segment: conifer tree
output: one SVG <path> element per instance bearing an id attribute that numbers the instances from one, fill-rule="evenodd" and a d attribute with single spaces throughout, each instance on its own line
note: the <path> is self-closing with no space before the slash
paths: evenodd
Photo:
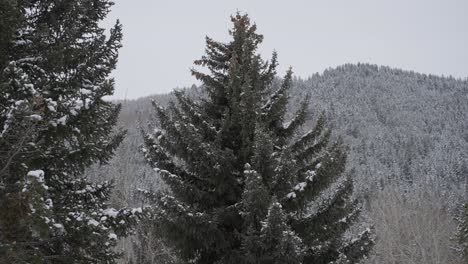
<path id="1" fill-rule="evenodd" d="M 207 96 L 196 100 L 179 91 L 175 91 L 176 100 L 165 109 L 154 103 L 160 129 L 145 134 L 146 157 L 170 188 L 169 192 L 158 193 L 155 197 L 154 215 L 161 227 L 162 238 L 174 248 L 181 259 L 191 263 L 328 263 L 340 261 L 354 263 L 364 256 L 371 246 L 368 230 L 350 241 L 342 237 L 359 215 L 359 206 L 352 198 L 352 180 L 345 172 L 346 155 L 341 141 L 332 142 L 331 132 L 325 128 L 325 120 L 321 116 L 313 129 L 302 136 L 297 135 L 307 116 L 308 98 L 303 102 L 291 120 L 286 120 L 288 97 L 292 76 L 290 69 L 278 86 L 275 79 L 277 62 L 276 52 L 270 61 L 263 61 L 256 49 L 263 39 L 247 16 L 239 13 L 232 17 L 233 27 L 230 33 L 232 40 L 226 44 L 206 38 L 206 54 L 194 64 L 207 68 L 207 72 L 192 70 L 193 75 L 203 83 Z"/>
<path id="2" fill-rule="evenodd" d="M 118 237 L 128 234 L 129 227 L 140 213 L 141 209 L 112 209 L 107 202 L 113 185 L 107 182 L 98 185 L 81 176 L 86 167 L 96 162 L 107 162 L 124 136 L 124 131 L 113 132 L 120 107 L 102 98 L 113 93 L 113 80 L 108 76 L 115 66 L 122 36 L 121 25 L 117 22 L 107 38 L 98 24 L 107 14 L 112 3 L 106 0 L 87 0 L 69 1 L 37 0 L 11 1 L 1 1 L 1 6 L 8 6 L 7 10 L 2 9 L 0 37 L 0 210 L 0 259 L 9 263 L 114 263 L 119 254 L 113 251 Z"/>

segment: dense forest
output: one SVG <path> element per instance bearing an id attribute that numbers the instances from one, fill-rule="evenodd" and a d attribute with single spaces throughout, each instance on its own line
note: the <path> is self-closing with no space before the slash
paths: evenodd
<path id="1" fill-rule="evenodd" d="M 278 59 L 276 52 L 266 60 L 257 51 L 264 37 L 247 15 L 239 12 L 231 16 L 230 41 L 220 42 L 207 37 L 205 55 L 195 61 L 190 73 L 202 84 L 134 100 L 108 100 L 113 93 L 115 82 L 111 75 L 117 64 L 122 38 L 122 26 L 118 20 L 108 33 L 100 25 L 114 3 L 106 0 L 60 1 L 0 1 L 0 263 L 115 263 L 134 264 L 167 263 L 295 263 L 335 264 L 344 263 L 466 263 L 468 256 L 468 80 L 423 74 L 371 64 L 348 64 L 311 75 L 307 80 L 295 76 L 291 68 L 283 75 L 277 73 Z"/>
<path id="2" fill-rule="evenodd" d="M 353 172 L 356 178 L 357 195 L 366 201 L 367 219 L 375 223 L 376 233 L 384 237 L 377 240 L 373 263 L 405 263 L 411 260 L 419 262 L 423 257 L 425 263 L 442 263 L 454 261 L 455 256 L 450 248 L 454 246 L 453 235 L 457 227 L 455 215 L 459 214 L 461 201 L 466 200 L 468 167 L 468 123 L 462 120 L 468 120 L 468 81 L 446 77 L 428 75 L 381 66 L 365 64 L 347 64 L 312 76 L 307 79 L 293 78 L 288 112 L 294 112 L 305 95 L 310 95 L 310 105 L 311 116 L 303 129 L 307 130 L 323 111 L 327 117 L 327 122 L 338 135 L 342 135 L 349 148 L 348 170 Z M 118 101 L 123 105 L 118 125 L 127 130 L 127 135 L 108 166 L 93 166 L 87 173 L 97 180 L 114 180 L 117 186 L 112 201 L 118 205 L 141 206 L 141 198 L 135 190 L 139 188 L 155 190 L 166 187 L 157 174 L 146 163 L 142 154 L 143 140 L 140 129 L 147 126 L 154 116 L 151 100 L 155 101 L 164 106 L 176 97 L 172 94 L 156 95 L 135 100 Z M 193 98 L 204 98 L 203 87 L 192 86 L 183 90 Z M 140 243 L 137 236 L 120 245 L 130 250 L 129 257 L 135 255 L 129 241 Z M 439 248 L 440 252 L 431 252 L 431 248 Z M 432 215 L 440 215 L 435 221 Z M 281 80 L 275 80 L 278 86 Z"/>

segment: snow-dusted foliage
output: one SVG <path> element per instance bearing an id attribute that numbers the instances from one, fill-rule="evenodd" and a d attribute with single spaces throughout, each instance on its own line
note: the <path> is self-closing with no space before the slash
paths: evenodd
<path id="1" fill-rule="evenodd" d="M 219 43 L 207 37 L 207 55 L 194 63 L 208 69 L 209 74 L 193 69 L 192 74 L 204 83 L 206 97 L 196 102 L 179 90 L 175 92 L 176 102 L 171 102 L 167 108 L 154 104 L 160 129 L 148 131 L 145 135 L 145 157 L 171 190 L 153 195 L 155 221 L 161 226 L 160 235 L 181 259 L 193 263 L 326 263 L 346 257 L 349 263 L 354 263 L 367 253 L 372 244 L 368 231 L 348 241 L 342 237 L 359 216 L 359 207 L 352 197 L 352 180 L 345 170 L 346 154 L 341 140 L 331 141 L 331 131 L 326 129 L 324 117 L 318 118 L 314 127 L 302 136 L 296 134 L 306 120 L 309 99 L 307 95 L 290 121 L 286 120 L 287 107 L 292 80 L 292 70 L 288 71 L 285 77 L 278 86 L 274 85 L 277 64 L 275 53 L 270 62 L 264 62 L 256 52 L 257 46 L 262 42 L 263 36 L 256 33 L 256 28 L 246 15 L 237 14 L 231 18 L 234 26 L 230 33 L 233 39 L 230 43 Z"/>
<path id="2" fill-rule="evenodd" d="M 6 17 L 2 15 L 0 22 L 9 28 L 1 31 L 2 49 L 0 65 L 0 248 L 0 258 L 8 263 L 113 263 L 118 255 L 113 249 L 117 238 L 128 234 L 128 228 L 142 212 L 138 210 L 125 209 L 117 210 L 108 208 L 108 201 L 112 187 L 109 183 L 96 184 L 81 176 L 85 168 L 95 162 L 105 162 L 112 157 L 113 152 L 123 138 L 123 132 L 112 133 L 120 107 L 102 99 L 113 92 L 113 80 L 108 77 L 115 65 L 122 35 L 120 23 L 112 28 L 108 38 L 98 24 L 107 14 L 111 5 L 110 1 L 11 1 Z"/>
<path id="3" fill-rule="evenodd" d="M 343 135 L 344 142 L 350 147 L 347 163 L 348 170 L 355 169 L 354 193 L 368 201 L 369 217 L 381 223 L 375 223 L 375 233 L 378 237 L 369 263 L 402 263 L 409 260 L 422 260 L 421 251 L 427 249 L 433 253 L 439 252 L 433 263 L 442 262 L 455 255 L 449 247 L 454 245 L 450 238 L 455 231 L 456 224 L 448 209 L 455 208 L 452 202 L 466 197 L 464 166 L 468 163 L 466 157 L 465 129 L 468 110 L 467 98 L 468 94 L 468 85 L 466 81 L 447 77 L 423 75 L 418 73 L 366 64 L 358 64 L 329 69 L 306 80 L 294 78 L 290 92 L 288 115 L 292 117 L 304 95 L 311 92 L 310 105 L 312 116 L 302 128 L 304 133 L 310 130 L 320 112 L 324 109 L 329 124 L 333 126 L 334 134 Z M 157 101 L 159 105 L 166 106 L 170 100 L 175 99 L 173 93 L 124 101 L 119 124 L 127 129 L 127 135 L 110 164 L 103 167 L 96 167 L 88 174 L 100 179 L 115 179 L 116 191 L 113 200 L 114 204 L 139 206 L 141 202 L 134 195 L 136 187 L 157 190 L 159 186 L 165 188 L 150 166 L 145 166 L 140 152 L 135 151 L 142 142 L 137 124 L 152 119 L 151 99 Z M 148 222 L 138 226 L 139 237 L 124 239 L 128 242 L 124 252 L 129 260 L 135 255 L 134 263 L 164 263 L 168 261 L 176 262 L 173 251 L 169 249 L 158 239 L 159 227 Z M 449 194 L 430 200 L 427 205 L 419 187 L 421 183 L 426 186 L 432 186 Z M 186 94 L 191 98 L 206 97 L 203 86 L 185 89 Z M 438 224 L 425 222 L 421 225 L 410 224 L 415 218 L 432 219 L 433 214 L 438 216 Z M 407 179 L 401 178 L 399 173 L 405 168 L 412 175 Z M 404 155 L 410 148 L 413 161 L 409 164 Z M 397 143 L 399 139 L 410 139 L 415 145 Z M 135 251 L 129 246 L 130 240 L 135 242 Z M 385 193 L 396 187 L 392 196 Z M 434 203 L 443 203 L 448 205 L 434 207 Z M 385 98 L 385 104 L 373 102 Z M 425 237 L 429 234 L 435 234 L 432 240 Z M 314 170 L 310 170 L 310 178 L 314 178 Z M 401 253 L 406 244 L 410 249 Z M 403 238 L 408 244 L 398 243 Z M 394 120 L 384 124 L 381 120 Z M 450 113 L 451 118 L 447 118 L 445 113 Z M 359 91 L 359 96 L 352 94 Z M 374 90 L 381 86 L 386 88 Z M 427 193 L 434 192 L 428 188 Z M 141 260 L 147 257 L 147 262 Z M 361 143 L 368 146 L 364 148 Z"/>
<path id="4" fill-rule="evenodd" d="M 356 189 L 361 193 L 372 191 L 391 183 L 397 183 L 407 186 L 419 180 L 429 182 L 439 181 L 448 187 L 465 185 L 468 172 L 468 121 L 468 81 L 447 77 L 422 74 L 381 66 L 365 64 L 354 65 L 348 64 L 333 69 L 329 69 L 321 74 L 315 74 L 305 80 L 295 79 L 291 95 L 293 103 L 289 105 L 291 111 L 297 109 L 300 99 L 306 95 L 312 93 L 309 108 L 313 116 L 317 117 L 323 110 L 335 131 L 339 133 L 350 148 L 349 167 L 356 171 Z M 309 122 L 309 126 L 313 124 L 312 118 Z"/>

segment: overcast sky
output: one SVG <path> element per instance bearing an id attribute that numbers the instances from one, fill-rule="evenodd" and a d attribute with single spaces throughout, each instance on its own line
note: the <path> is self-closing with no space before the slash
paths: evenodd
<path id="1" fill-rule="evenodd" d="M 305 78 L 317 72 L 322 73 L 325 69 L 348 63 L 364 62 L 441 75 L 451 75 L 458 78 L 468 78 L 468 0 L 462 0 L 341 0 L 305 1 L 243 0 L 230 1 L 214 0 L 180 1 L 174 0 L 115 0 L 115 5 L 104 24 L 107 28 L 118 18 L 124 26 L 124 39 L 117 67 L 113 74 L 116 80 L 115 99 L 130 99 L 157 93 L 166 93 L 177 87 L 187 87 L 196 82 L 189 72 L 194 60 L 203 55 L 206 35 L 218 40 L 228 40 L 228 30 L 231 26 L 229 16 L 237 11 L 247 12 L 258 27 L 258 31 L 265 36 L 260 51 L 267 59 L 273 50 L 278 51 L 280 75 L 291 65 L 296 75 Z"/>

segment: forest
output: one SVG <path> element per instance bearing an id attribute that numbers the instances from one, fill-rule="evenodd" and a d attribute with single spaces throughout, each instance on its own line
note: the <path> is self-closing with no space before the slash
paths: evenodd
<path id="1" fill-rule="evenodd" d="M 257 52 L 264 40 L 252 17 L 240 12 L 232 14 L 228 42 L 219 42 L 207 36 L 205 54 L 195 62 L 190 74 L 202 84 L 131 100 L 108 100 L 114 91 L 115 82 L 111 74 L 117 65 L 123 36 L 119 20 L 107 34 L 99 23 L 111 12 L 112 3 L 106 0 L 54 1 L 45 0 L 25 1 L 1 0 L 0 5 L 0 263 L 120 263 L 124 264 L 177 263 L 362 263 L 366 264 L 427 263 L 467 263 L 468 252 L 468 79 L 431 75 L 365 63 L 347 64 L 302 78 L 294 75 L 294 67 L 283 76 L 277 75 L 278 58 L 276 52 L 266 59 Z"/>

